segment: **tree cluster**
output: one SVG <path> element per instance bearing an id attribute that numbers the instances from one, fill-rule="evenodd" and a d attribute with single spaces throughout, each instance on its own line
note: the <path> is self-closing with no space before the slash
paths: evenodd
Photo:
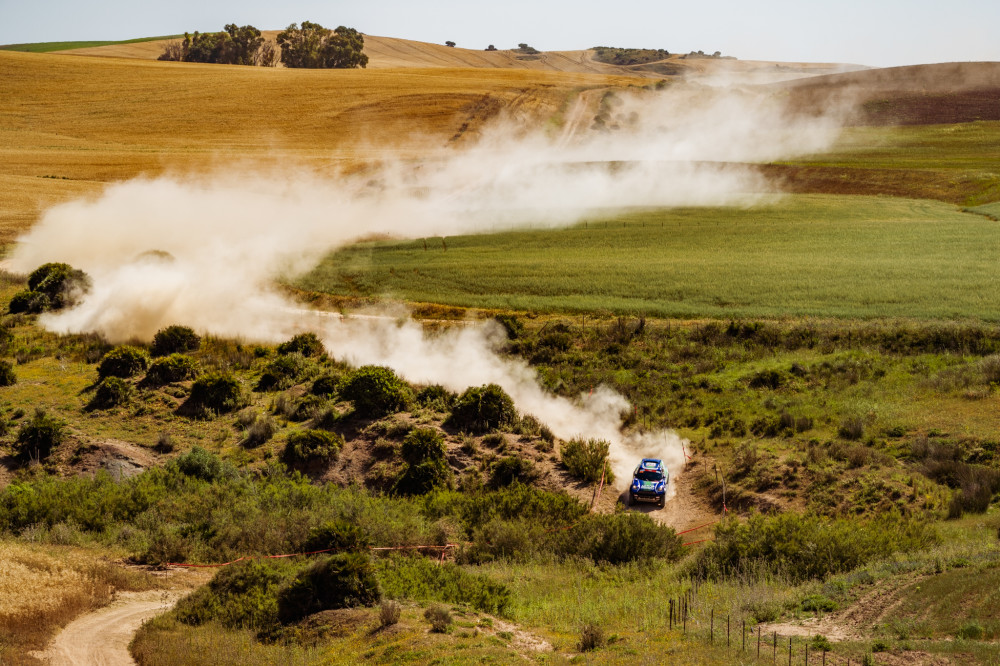
<path id="1" fill-rule="evenodd" d="M 286 67 L 301 68 L 345 68 L 366 67 L 369 57 L 363 53 L 364 40 L 363 35 L 354 29 L 340 26 L 333 30 L 325 28 L 320 24 L 304 21 L 300 27 L 294 22 L 278 35 L 277 42 L 281 50 L 280 60 Z"/>
<path id="2" fill-rule="evenodd" d="M 367 66 L 368 58 L 363 52 L 364 38 L 357 30 L 341 26 L 332 31 L 318 24 L 305 21 L 301 27 L 293 23 L 278 35 L 277 43 L 266 40 L 259 29 L 250 25 L 227 24 L 222 32 L 184 34 L 184 40 L 169 42 L 158 60 L 273 67 L 280 61 L 287 67 L 320 68 L 350 68 Z"/>

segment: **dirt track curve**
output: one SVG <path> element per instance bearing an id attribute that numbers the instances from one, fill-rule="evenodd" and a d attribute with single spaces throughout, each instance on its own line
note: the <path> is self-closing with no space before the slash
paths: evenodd
<path id="1" fill-rule="evenodd" d="M 110 605 L 79 617 L 68 625 L 56 636 L 43 653 L 37 655 L 46 663 L 59 666 L 109 666 L 130 665 L 135 663 L 128 651 L 128 646 L 138 628 L 147 620 L 171 608 L 185 592 L 156 590 L 138 593 L 119 593 L 115 601 Z"/>

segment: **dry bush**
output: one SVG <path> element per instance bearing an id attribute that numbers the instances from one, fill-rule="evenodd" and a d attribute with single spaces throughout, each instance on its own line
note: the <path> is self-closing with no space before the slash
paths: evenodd
<path id="1" fill-rule="evenodd" d="M 452 622 L 452 617 L 449 611 L 444 606 L 436 605 L 427 609 L 424 614 L 425 618 L 430 622 L 432 631 L 438 633 L 446 633 Z"/>
<path id="2" fill-rule="evenodd" d="M 582 652 L 591 651 L 603 647 L 606 643 L 606 638 L 603 629 L 599 626 L 593 623 L 589 623 L 582 628 L 580 640 L 577 647 Z"/>
<path id="3" fill-rule="evenodd" d="M 394 625 L 399 621 L 401 613 L 401 606 L 398 602 L 390 600 L 386 600 L 381 603 L 379 615 L 381 628 L 386 628 Z"/>

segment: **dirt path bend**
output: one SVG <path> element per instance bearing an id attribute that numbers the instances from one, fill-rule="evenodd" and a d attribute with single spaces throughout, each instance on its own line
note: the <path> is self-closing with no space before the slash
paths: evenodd
<path id="1" fill-rule="evenodd" d="M 46 663 L 58 666 L 114 666 L 135 664 L 127 649 L 130 641 L 143 622 L 171 608 L 187 591 L 168 590 L 157 590 L 137 593 L 129 592 L 118 593 L 116 600 L 106 607 L 79 617 L 68 625 L 56 636 L 43 653 L 37 655 Z"/>

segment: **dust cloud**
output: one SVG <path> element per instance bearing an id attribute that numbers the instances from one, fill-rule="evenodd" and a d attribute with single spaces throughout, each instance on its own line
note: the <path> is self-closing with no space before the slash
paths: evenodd
<path id="1" fill-rule="evenodd" d="M 403 238 L 479 233 L 506 226 L 554 227 L 576 223 L 592 211 L 637 206 L 752 205 L 767 188 L 752 171 L 731 163 L 765 161 L 824 150 L 837 136 L 837 117 L 791 117 L 776 97 L 761 93 L 690 85 L 655 93 L 648 91 L 603 96 L 596 110 L 577 115 L 560 136 L 529 131 L 508 119 L 486 131 L 476 146 L 417 163 L 382 163 L 362 174 L 321 177 L 304 172 L 222 174 L 208 178 L 169 176 L 110 185 L 99 197 L 55 206 L 21 240 L 10 262 L 13 269 L 27 271 L 46 261 L 64 261 L 91 274 L 94 288 L 75 309 L 41 317 L 42 326 L 57 332 L 98 331 L 114 342 L 150 338 L 160 327 L 180 323 L 209 334 L 275 342 L 307 329 L 319 333 L 331 354 L 354 364 L 384 364 L 416 383 L 437 383 L 456 391 L 490 382 L 499 384 L 511 395 L 520 411 L 538 417 L 559 437 L 605 438 L 612 443 L 611 459 L 620 483 L 626 483 L 639 456 L 663 457 L 675 479 L 684 465 L 680 440 L 674 432 L 622 433 L 621 418 L 630 407 L 625 399 L 605 386 L 572 400 L 544 391 L 530 365 L 498 354 L 502 333 L 487 324 L 427 335 L 418 323 L 392 316 L 368 318 L 324 316 L 299 309 L 274 288 L 275 279 L 304 272 L 328 252 L 377 233 Z"/>

